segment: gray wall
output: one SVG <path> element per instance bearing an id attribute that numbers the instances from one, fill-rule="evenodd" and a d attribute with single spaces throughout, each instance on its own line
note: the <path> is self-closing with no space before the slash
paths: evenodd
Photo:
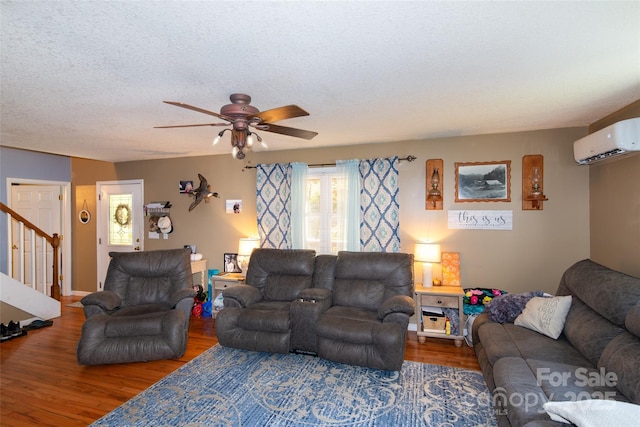
<path id="1" fill-rule="evenodd" d="M 20 178 L 32 180 L 39 180 L 63 182 L 71 182 L 71 159 L 68 157 L 22 150 L 5 147 L 0 147 L 0 201 L 5 204 L 8 204 L 7 183 L 7 178 Z M 0 272 L 7 274 L 8 269 L 7 264 L 7 240 L 6 229 L 4 226 L 0 228 Z M 1 224 L 6 224 L 6 215 L 0 211 Z"/>

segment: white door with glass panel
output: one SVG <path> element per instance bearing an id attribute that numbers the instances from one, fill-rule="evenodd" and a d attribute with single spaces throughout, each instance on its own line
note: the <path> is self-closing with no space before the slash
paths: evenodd
<path id="1" fill-rule="evenodd" d="M 129 180 L 125 181 L 96 182 L 97 206 L 97 291 L 103 290 L 103 285 L 110 260 L 109 252 L 121 252 L 142 251 L 144 242 L 143 184 L 143 180 Z"/>

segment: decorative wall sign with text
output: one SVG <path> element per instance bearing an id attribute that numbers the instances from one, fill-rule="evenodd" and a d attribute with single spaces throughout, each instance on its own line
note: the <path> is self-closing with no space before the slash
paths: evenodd
<path id="1" fill-rule="evenodd" d="M 513 211 L 509 210 L 490 210 L 486 211 L 482 210 L 450 210 L 448 213 L 448 229 L 472 229 L 495 230 L 512 230 Z"/>

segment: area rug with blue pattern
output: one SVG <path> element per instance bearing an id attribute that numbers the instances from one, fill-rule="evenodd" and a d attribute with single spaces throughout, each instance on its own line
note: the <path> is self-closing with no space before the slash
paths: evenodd
<path id="1" fill-rule="evenodd" d="M 494 426 L 496 422 L 491 403 L 491 396 L 485 384 L 481 373 L 477 371 L 406 361 L 400 371 L 384 371 L 336 363 L 312 356 L 292 354 L 275 354 L 237 350 L 216 345 L 210 349 L 95 422 L 93 426 L 352 426 Z"/>

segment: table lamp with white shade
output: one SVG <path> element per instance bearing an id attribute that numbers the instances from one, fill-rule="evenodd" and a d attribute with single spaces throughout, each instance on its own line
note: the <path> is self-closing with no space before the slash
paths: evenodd
<path id="1" fill-rule="evenodd" d="M 246 273 L 248 266 L 250 257 L 254 249 L 260 247 L 260 238 L 256 237 L 250 237 L 246 238 L 239 238 L 238 257 L 238 263 L 240 264 L 240 268 Z"/>
<path id="2" fill-rule="evenodd" d="M 416 262 L 423 262 L 423 280 L 422 287 L 429 287 L 433 286 L 433 278 L 432 263 L 441 263 L 441 252 L 440 245 L 438 244 L 424 242 L 416 242 L 414 250 L 414 258 Z"/>

